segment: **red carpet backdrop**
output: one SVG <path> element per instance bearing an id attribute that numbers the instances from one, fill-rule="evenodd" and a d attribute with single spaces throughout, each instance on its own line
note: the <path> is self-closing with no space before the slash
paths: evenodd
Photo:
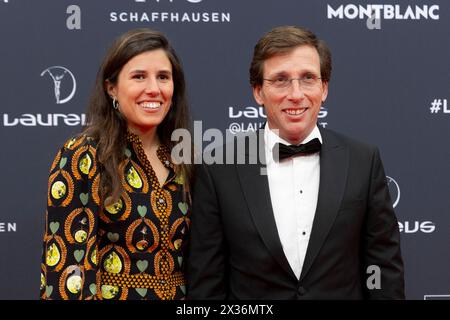
<path id="1" fill-rule="evenodd" d="M 162 31 L 169 37 L 180 56 L 187 76 L 189 96 L 194 120 L 202 122 L 203 131 L 209 128 L 228 129 L 235 133 L 253 130 L 265 121 L 264 111 L 253 99 L 249 82 L 248 70 L 254 44 L 268 30 L 279 25 L 300 25 L 310 29 L 327 42 L 331 49 L 334 63 L 328 98 L 319 115 L 319 125 L 333 129 L 378 146 L 381 152 L 400 228 L 404 261 L 407 299 L 450 299 L 450 180 L 448 139 L 450 132 L 450 41 L 450 2 L 442 0 L 321 1 L 273 0 L 244 1 L 238 0 L 38 0 L 0 0 L 0 96 L 1 174 L 0 184 L 2 209 L 0 213 L 0 299 L 38 299 L 40 283 L 40 261 L 44 223 L 48 174 L 52 159 L 67 138 L 79 131 L 85 119 L 85 109 L 101 59 L 114 38 L 132 28 L 147 27 Z"/>

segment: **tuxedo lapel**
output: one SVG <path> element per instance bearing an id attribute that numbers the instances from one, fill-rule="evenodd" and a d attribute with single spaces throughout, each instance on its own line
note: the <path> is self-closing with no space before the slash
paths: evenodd
<path id="1" fill-rule="evenodd" d="M 266 171 L 265 160 L 263 130 L 258 130 L 257 136 L 258 148 L 254 149 L 250 148 L 246 148 L 246 164 L 236 165 L 238 174 L 240 181 L 242 190 L 249 210 L 255 225 L 269 251 L 282 268 L 295 278 L 295 276 L 283 251 L 274 216 L 271 202 L 270 193 Z M 253 160 L 258 159 L 257 164 L 250 164 L 249 160 Z"/>
<path id="2" fill-rule="evenodd" d="M 341 144 L 332 133 L 326 130 L 321 130 L 323 142 L 320 158 L 320 182 L 317 206 L 310 238 L 300 279 L 301 280 L 305 277 L 324 242 L 333 224 L 341 203 L 345 187 L 347 176 L 349 156 L 347 147 Z"/>

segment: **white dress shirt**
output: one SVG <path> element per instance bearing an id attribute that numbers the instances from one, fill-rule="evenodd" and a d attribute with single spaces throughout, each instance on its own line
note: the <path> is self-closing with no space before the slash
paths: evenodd
<path id="1" fill-rule="evenodd" d="M 265 152 L 267 164 L 267 174 L 273 211 L 278 232 L 284 252 L 291 267 L 295 275 L 299 278 L 301 273 L 306 253 L 311 232 L 317 204 L 319 187 L 320 169 L 320 157 L 319 153 L 297 156 L 282 160 L 279 162 L 274 161 L 272 149 L 277 142 L 288 145 L 291 144 L 281 138 L 266 125 L 264 134 L 265 142 Z M 317 137 L 322 143 L 322 138 L 317 125 L 302 143 L 306 143 Z"/>

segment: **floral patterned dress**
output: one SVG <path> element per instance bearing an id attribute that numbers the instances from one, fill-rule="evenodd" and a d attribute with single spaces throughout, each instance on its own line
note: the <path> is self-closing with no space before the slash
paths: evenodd
<path id="1" fill-rule="evenodd" d="M 137 299 L 158 300 L 183 299 L 186 291 L 183 269 L 184 245 L 189 227 L 189 208 L 183 197 L 183 179 L 175 176 L 167 148 L 161 146 L 157 152 L 158 157 L 165 167 L 169 169 L 169 176 L 161 187 L 144 152 L 141 141 L 137 135 L 128 133 L 127 138 L 126 158 L 119 167 L 123 168 L 122 183 L 124 190 L 118 202 L 106 207 L 99 194 L 99 185 L 102 172 L 96 157 L 96 142 L 85 135 L 70 139 L 58 153 L 52 164 L 49 177 L 46 222 L 41 269 L 41 299 Z"/>

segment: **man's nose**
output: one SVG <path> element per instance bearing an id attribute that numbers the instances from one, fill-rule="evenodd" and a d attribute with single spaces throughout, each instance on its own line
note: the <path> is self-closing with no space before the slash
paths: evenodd
<path id="1" fill-rule="evenodd" d="M 290 84 L 289 93 L 289 97 L 292 99 L 300 99 L 304 97 L 304 91 L 301 85 L 301 83 L 300 79 L 292 79 Z"/>

